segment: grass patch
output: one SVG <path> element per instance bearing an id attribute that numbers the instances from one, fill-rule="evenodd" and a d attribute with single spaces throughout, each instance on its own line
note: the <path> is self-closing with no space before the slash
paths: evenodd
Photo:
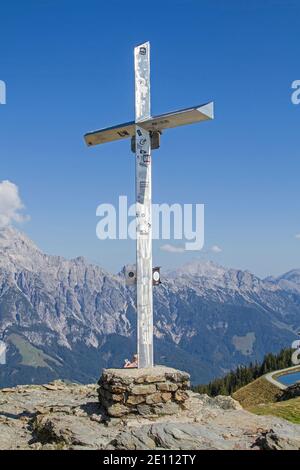
<path id="1" fill-rule="evenodd" d="M 276 402 L 277 399 L 282 393 L 280 389 L 268 381 L 262 376 L 245 386 L 241 388 L 232 394 L 232 397 L 236 400 L 246 409 L 250 407 L 264 403 L 271 403 Z"/>
<path id="2" fill-rule="evenodd" d="M 240 402 L 244 409 L 246 409 L 251 412 L 258 415 L 272 415 L 289 421 L 296 424 L 300 424 L 300 397 L 284 401 L 277 402 L 278 397 L 283 393 L 280 389 L 268 381 L 262 376 L 249 384 L 241 388 L 232 394 L 233 398 Z"/>
<path id="3" fill-rule="evenodd" d="M 258 415 L 270 415 L 285 419 L 291 422 L 296 424 L 300 424 L 300 397 L 298 397 L 293 399 L 281 402 L 273 403 L 262 404 L 251 407 L 247 410 Z"/>
<path id="4" fill-rule="evenodd" d="M 41 367 L 52 368 L 45 360 L 51 361 L 57 365 L 61 365 L 57 361 L 29 343 L 26 339 L 14 333 L 7 338 L 17 349 L 22 357 L 21 365 L 36 367 Z"/>

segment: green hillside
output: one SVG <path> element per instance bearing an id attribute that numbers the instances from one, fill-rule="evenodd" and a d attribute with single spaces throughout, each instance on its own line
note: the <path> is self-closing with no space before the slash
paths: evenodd
<path id="1" fill-rule="evenodd" d="M 271 403 L 275 402 L 281 394 L 281 392 L 279 388 L 267 381 L 264 377 L 260 377 L 247 385 L 239 389 L 234 393 L 232 395 L 233 398 L 240 402 L 240 403 L 246 410 L 256 405 L 264 403 Z"/>
<path id="2" fill-rule="evenodd" d="M 289 400 L 273 403 L 260 404 L 255 406 L 249 406 L 248 410 L 258 415 L 271 415 L 279 417 L 300 425 L 300 397 Z"/>
<path id="3" fill-rule="evenodd" d="M 32 345 L 23 337 L 17 334 L 13 333 L 8 337 L 8 341 L 10 341 L 16 347 L 20 354 L 22 358 L 20 364 L 23 365 L 35 367 L 42 367 L 51 368 L 48 362 L 53 362 L 57 365 L 60 365 L 58 361 L 44 353 L 43 351 L 37 348 Z"/>
<path id="4" fill-rule="evenodd" d="M 297 424 L 300 424 L 300 397 L 299 397 L 284 401 L 277 401 L 283 393 L 280 389 L 268 381 L 263 376 L 236 391 L 232 396 L 246 409 L 251 412 L 258 415 L 271 415 L 282 418 Z"/>

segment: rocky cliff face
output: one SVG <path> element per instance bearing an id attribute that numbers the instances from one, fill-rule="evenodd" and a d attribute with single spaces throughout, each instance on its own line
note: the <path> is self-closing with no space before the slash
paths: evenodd
<path id="1" fill-rule="evenodd" d="M 97 385 L 88 385 L 64 384 L 60 380 L 46 385 L 24 386 L 0 390 L 0 449 L 104 449 L 108 450 L 119 449 L 127 450 L 158 449 L 194 450 L 199 449 L 244 450 L 275 449 L 300 449 L 300 426 L 292 424 L 278 418 L 257 416 L 242 409 L 238 402 L 229 397 L 220 396 L 213 399 L 203 395 L 187 392 L 189 396 L 184 404 L 184 408 L 174 415 L 150 418 L 134 415 L 125 415 L 122 419 L 114 418 L 109 419 L 104 415 L 98 402 Z"/>
<path id="2" fill-rule="evenodd" d="M 7 364 L 0 367 L 0 386 L 9 386 L 24 383 L 40 383 L 59 378 L 79 381 L 85 383 L 96 380 L 103 367 L 120 367 L 125 359 L 135 352 L 136 338 L 135 288 L 125 288 L 123 274 L 113 275 L 79 257 L 72 260 L 44 254 L 23 234 L 12 228 L 0 230 L 0 336 L 8 345 Z M 155 288 L 154 298 L 155 314 L 155 362 L 188 370 L 194 383 L 205 382 L 240 364 L 261 359 L 264 354 L 290 345 L 300 327 L 300 290 L 296 289 L 299 279 L 295 274 L 289 277 L 288 289 L 281 278 L 262 280 L 248 272 L 224 268 L 209 262 L 195 261 L 175 271 L 165 273 L 162 285 Z"/>

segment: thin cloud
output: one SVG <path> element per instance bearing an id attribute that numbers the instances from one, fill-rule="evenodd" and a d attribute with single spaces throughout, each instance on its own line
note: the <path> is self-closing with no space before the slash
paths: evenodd
<path id="1" fill-rule="evenodd" d="M 186 251 L 185 247 L 181 245 L 167 244 L 160 246 L 160 250 L 171 253 L 185 253 Z M 206 254 L 213 253 L 217 254 L 222 252 L 222 247 L 221 249 L 218 245 L 214 245 L 209 248 L 210 249 L 204 250 L 202 250 L 202 254 Z"/>
<path id="2" fill-rule="evenodd" d="M 217 245 L 213 245 L 210 250 L 210 251 L 214 253 L 218 253 L 222 252 L 222 248 L 221 248 Z"/>
<path id="3" fill-rule="evenodd" d="M 300 233 L 299 233 L 295 235 L 296 240 L 297 239 L 300 239 Z"/>
<path id="4" fill-rule="evenodd" d="M 184 253 L 186 251 L 184 247 L 182 246 L 169 244 L 165 244 L 160 247 L 161 250 L 166 252 L 173 253 Z"/>
<path id="5" fill-rule="evenodd" d="M 0 184 L 0 228 L 10 225 L 14 222 L 20 223 L 28 220 L 28 216 L 23 215 L 21 212 L 24 208 L 24 205 L 19 195 L 19 191 L 17 185 L 7 180 L 3 180 Z"/>

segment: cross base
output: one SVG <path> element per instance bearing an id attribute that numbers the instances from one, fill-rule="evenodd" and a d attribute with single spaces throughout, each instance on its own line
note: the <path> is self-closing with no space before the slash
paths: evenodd
<path id="1" fill-rule="evenodd" d="M 104 369 L 101 377 L 98 383 L 99 387 L 98 392 L 100 404 L 108 416 L 115 418 L 136 416 L 139 415 L 147 417 L 151 417 L 176 414 L 181 410 L 185 402 L 189 396 L 187 391 L 190 387 L 190 378 L 189 374 L 172 368 L 161 366 L 156 366 L 151 368 L 131 369 Z"/>

